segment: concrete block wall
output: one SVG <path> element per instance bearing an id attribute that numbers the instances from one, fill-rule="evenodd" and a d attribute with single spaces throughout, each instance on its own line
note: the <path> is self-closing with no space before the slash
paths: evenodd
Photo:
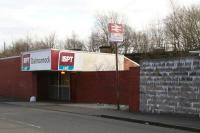
<path id="1" fill-rule="evenodd" d="M 144 112 L 161 113 L 170 113 L 193 114 L 200 114 L 200 57 L 186 57 L 184 58 L 169 59 L 149 60 L 145 60 L 141 61 L 140 76 L 140 111 Z"/>

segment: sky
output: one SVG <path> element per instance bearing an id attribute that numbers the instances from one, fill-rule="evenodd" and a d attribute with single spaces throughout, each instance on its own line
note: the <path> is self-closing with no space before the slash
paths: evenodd
<path id="1" fill-rule="evenodd" d="M 92 30 L 95 26 L 95 15 L 98 13 L 103 13 L 111 11 L 117 12 L 124 16 L 127 20 L 128 24 L 136 30 L 143 30 L 150 24 L 162 19 L 171 13 L 171 7 L 170 0 L 0 0 L 0 50 L 3 46 L 4 41 L 8 44 L 18 39 L 27 37 L 36 38 L 42 38 L 52 33 L 55 33 L 58 39 L 63 39 L 69 36 L 73 33 L 77 34 L 80 39 L 87 40 Z M 175 4 L 182 6 L 199 5 L 200 7 L 200 0 L 173 0 Z"/>

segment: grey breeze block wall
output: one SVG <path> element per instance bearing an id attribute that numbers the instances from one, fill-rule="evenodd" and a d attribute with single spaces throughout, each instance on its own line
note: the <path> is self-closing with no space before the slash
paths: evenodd
<path id="1" fill-rule="evenodd" d="M 145 60 L 141 61 L 140 76 L 140 111 L 144 112 L 161 113 L 170 113 L 193 114 L 200 114 L 200 57 L 187 57 L 185 58 L 168 59 L 150 60 Z"/>

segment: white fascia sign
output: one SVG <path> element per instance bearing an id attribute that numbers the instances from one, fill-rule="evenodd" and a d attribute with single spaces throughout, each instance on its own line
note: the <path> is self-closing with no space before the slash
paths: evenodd
<path id="1" fill-rule="evenodd" d="M 26 52 L 22 53 L 21 60 L 21 70 L 24 71 L 28 71 L 45 70 L 51 70 L 51 49 L 47 49 L 49 50 L 34 51 Z"/>

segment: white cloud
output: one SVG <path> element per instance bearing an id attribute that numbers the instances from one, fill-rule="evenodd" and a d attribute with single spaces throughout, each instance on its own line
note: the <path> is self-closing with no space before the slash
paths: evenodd
<path id="1" fill-rule="evenodd" d="M 170 11 L 170 5 L 169 0 L 105 0 L 48 0 L 0 0 L 0 46 L 2 45 L 4 40 L 10 42 L 14 39 L 25 36 L 28 34 L 36 34 L 39 36 L 44 36 L 52 32 L 56 32 L 58 37 L 63 38 L 67 35 L 69 35 L 73 32 L 77 33 L 84 40 L 90 33 L 94 20 L 94 16 L 96 12 L 111 11 L 116 11 L 120 13 L 125 15 L 128 19 L 129 24 L 136 29 L 144 29 L 145 26 L 155 20 L 161 19 L 167 15 Z M 176 3 L 180 4 L 185 5 L 196 3 L 196 4 L 200 3 L 200 0 L 176 0 Z"/>

